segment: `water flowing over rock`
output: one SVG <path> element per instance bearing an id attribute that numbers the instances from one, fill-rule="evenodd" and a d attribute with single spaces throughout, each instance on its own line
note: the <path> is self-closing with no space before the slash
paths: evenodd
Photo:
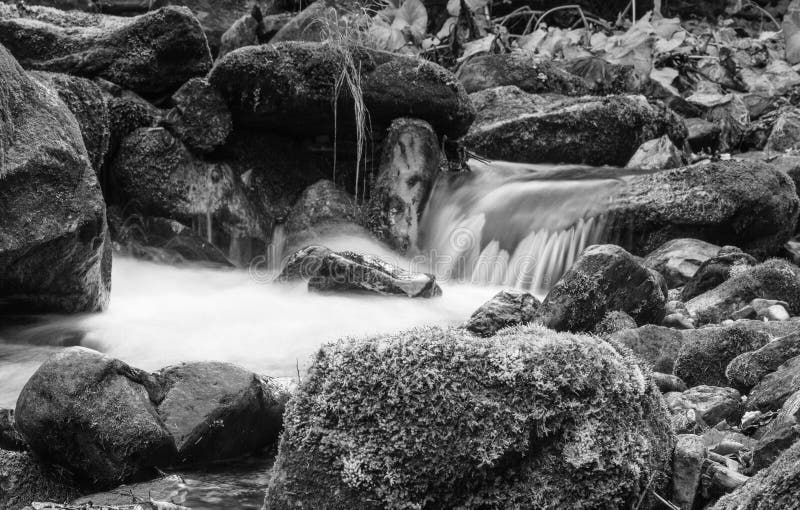
<path id="1" fill-rule="evenodd" d="M 49 89 L 30 78 L 4 48 L 0 45 L 0 115 L 4 120 L 0 127 L 0 224 L 0 309 L 27 312 L 89 312 L 103 309 L 108 301 L 111 259 L 105 241 L 107 231 L 103 198 L 94 172 L 91 167 L 78 123 L 53 89 Z"/>
<path id="2" fill-rule="evenodd" d="M 414 119 L 398 119 L 393 122 L 386 137 L 379 171 L 370 194 L 370 198 L 365 207 L 368 224 L 377 237 L 402 254 L 418 248 L 419 232 L 419 222 L 442 161 L 437 136 L 428 123 Z"/>
<path id="3" fill-rule="evenodd" d="M 425 328 L 375 338 L 344 340 L 324 346 L 287 409 L 284 432 L 264 505 L 275 510 L 302 507 L 321 509 L 348 508 L 370 509 L 427 506 L 438 508 L 596 508 L 611 504 L 625 508 L 642 497 L 648 507 L 647 486 L 657 491 L 666 483 L 674 441 L 660 396 L 635 363 L 594 337 L 556 333 L 536 326 L 508 330 L 485 340 L 457 329 Z"/>
<path id="4" fill-rule="evenodd" d="M 671 289 L 683 286 L 693 277 L 703 263 L 718 253 L 720 247 L 701 240 L 681 238 L 668 241 L 645 257 L 644 264 L 660 273 L 665 277 L 668 287 Z"/>
<path id="5" fill-rule="evenodd" d="M 429 298 L 439 296 L 442 292 L 433 275 L 407 271 L 371 255 L 364 255 L 351 252 L 334 252 L 322 246 L 309 246 L 298 251 L 288 257 L 278 278 L 279 281 L 308 280 L 308 289 L 322 292 L 363 292 L 379 294 Z"/>
<path id="6" fill-rule="evenodd" d="M 610 239 L 618 239 L 635 254 L 644 255 L 653 251 L 670 239 L 691 237 L 720 245 L 735 245 L 752 254 L 758 256 L 777 252 L 794 233 L 800 208 L 800 203 L 792 181 L 786 174 L 766 164 L 750 162 L 729 161 L 694 166 L 630 177 L 611 205 Z"/>
<path id="7" fill-rule="evenodd" d="M 516 291 L 501 291 L 473 313 L 466 325 L 466 329 L 480 336 L 489 337 L 493 335 L 503 328 L 528 324 L 533 320 L 536 310 L 541 304 L 534 296 L 528 293 Z"/>
<path id="8" fill-rule="evenodd" d="M 197 20 L 188 9 L 180 7 L 167 7 L 133 18 L 124 18 L 72 11 L 66 12 L 44 7 L 14 6 L 0 3 L 0 40 L 25 68 L 73 74 L 90 78 L 98 76 L 147 97 L 153 97 L 173 91 L 190 78 L 205 74 L 211 68 L 211 57 L 206 39 Z"/>
<path id="9" fill-rule="evenodd" d="M 530 163 L 543 162 L 625 166 L 643 142 L 667 135 L 679 146 L 683 145 L 687 132 L 679 118 L 662 107 L 653 106 L 642 96 L 619 96 L 547 99 L 527 94 L 512 85 L 481 91 L 470 96 L 478 113 L 476 121 L 464 139 L 467 148 L 487 158 Z"/>
<path id="10" fill-rule="evenodd" d="M 287 42 L 268 45 L 244 47 L 227 54 L 216 63 L 208 78 L 227 100 L 236 125 L 252 129 L 306 136 L 327 135 L 349 140 L 356 132 L 352 98 L 348 90 L 336 91 L 336 80 L 342 73 L 355 72 L 346 62 L 353 61 L 361 85 L 364 106 L 368 112 L 373 132 L 380 133 L 396 118 L 409 116 L 428 121 L 437 133 L 456 139 L 466 132 L 476 114 L 464 89 L 452 74 L 435 64 L 418 58 L 373 51 L 363 48 L 345 50 L 328 43 Z"/>
<path id="11" fill-rule="evenodd" d="M 645 267 L 621 247 L 613 245 L 598 245 L 587 248 L 573 266 L 550 291 L 537 311 L 535 319 L 550 328 L 560 331 L 592 331 L 609 311 L 625 311 L 639 324 L 658 323 L 664 318 L 667 293 L 666 285 L 659 274 Z"/>

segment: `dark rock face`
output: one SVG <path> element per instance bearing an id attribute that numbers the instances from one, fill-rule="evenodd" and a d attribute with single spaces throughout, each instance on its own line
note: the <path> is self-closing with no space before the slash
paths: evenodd
<path id="1" fill-rule="evenodd" d="M 536 319 L 547 327 L 560 331 L 592 331 L 609 311 L 625 311 L 639 324 L 658 323 L 664 318 L 667 289 L 662 277 L 655 272 L 646 268 L 625 250 L 616 245 L 598 245 L 587 248 L 573 266 L 550 291 L 536 314 Z"/>
<path id="2" fill-rule="evenodd" d="M 797 391 L 786 400 L 773 421 L 769 424 L 753 450 L 753 469 L 757 471 L 767 467 L 784 451 L 793 445 L 800 437 L 800 391 Z"/>
<path id="3" fill-rule="evenodd" d="M 774 259 L 739 272 L 720 285 L 692 299 L 685 304 L 687 308 L 700 324 L 717 323 L 730 317 L 735 312 L 750 304 L 756 298 L 782 301 L 789 305 L 788 312 L 793 315 L 800 313 L 800 268 L 784 260 Z"/>
<path id="4" fill-rule="evenodd" d="M 719 245 L 735 245 L 758 257 L 778 252 L 794 232 L 800 207 L 800 203 L 792 181 L 786 174 L 765 164 L 749 162 L 728 161 L 687 167 L 628 178 L 611 207 L 610 227 L 612 234 L 631 247 L 632 253 L 644 256 L 672 239 L 691 237 Z"/>
<path id="5" fill-rule="evenodd" d="M 781 365 L 773 372 L 769 374 L 757 385 L 751 390 L 747 403 L 747 410 L 774 411 L 779 410 L 792 394 L 800 390 L 800 355 L 787 361 Z"/>
<path id="6" fill-rule="evenodd" d="M 18 7 L 3 3 L 0 7 L 0 40 L 25 68 L 73 74 L 90 78 L 98 76 L 147 97 L 154 97 L 173 91 L 188 79 L 205 74 L 211 68 L 211 57 L 206 39 L 197 20 L 188 9 L 180 7 L 168 7 L 132 18 L 121 18 L 73 11 L 65 12 L 45 7 Z"/>
<path id="7" fill-rule="evenodd" d="M 319 240 L 329 234 L 364 231 L 356 224 L 359 219 L 359 208 L 352 196 L 328 180 L 321 180 L 306 189 L 292 208 L 285 224 L 285 231 L 287 238 L 287 247 L 296 249 Z"/>
<path id="8" fill-rule="evenodd" d="M 534 54 L 526 52 L 513 52 L 504 54 L 481 55 L 470 59 L 460 68 L 457 76 L 468 93 L 504 86 L 515 86 L 525 92 L 537 94 L 551 93 L 569 96 L 583 96 L 591 93 L 590 85 L 581 78 L 558 67 L 548 60 L 538 59 Z"/>
<path id="9" fill-rule="evenodd" d="M 421 217 L 431 189 L 442 163 L 439 144 L 436 134 L 428 123 L 415 119 L 397 119 L 391 125 L 385 140 L 380 168 L 366 207 L 367 221 L 371 231 L 381 240 L 400 252 L 405 253 L 416 246 L 419 236 L 419 221 Z"/>
<path id="10" fill-rule="evenodd" d="M 118 484 L 155 466 L 166 466 L 172 464 L 176 453 L 171 435 L 155 414 L 146 387 L 147 375 L 121 362 L 85 348 L 71 347 L 57 354 L 45 362 L 25 385 L 17 401 L 16 414 L 17 426 L 34 452 L 54 463 L 69 469 L 81 478 L 102 485 Z"/>
<path id="11" fill-rule="evenodd" d="M 718 286 L 728 279 L 735 273 L 743 269 L 757 265 L 757 259 L 735 247 L 724 247 L 714 256 L 702 263 L 693 277 L 687 282 L 681 293 L 681 300 L 688 301 Z"/>
<path id="12" fill-rule="evenodd" d="M 655 371 L 666 373 L 672 373 L 677 356 L 686 340 L 681 331 L 671 328 L 653 325 L 646 325 L 639 328 L 623 330 L 611 335 L 610 339 L 623 345 L 629 349 Z"/>
<path id="13" fill-rule="evenodd" d="M 0 266 L 0 307 L 3 311 L 46 312 L 88 312 L 104 309 L 108 300 L 111 259 L 105 248 L 106 228 L 105 207 L 96 176 L 91 168 L 78 123 L 53 89 L 49 91 L 29 77 L 0 45 L 0 115 L 5 120 L 0 126 L 0 215 Z"/>
<path id="14" fill-rule="evenodd" d="M 215 89 L 211 87 L 205 79 L 193 78 L 184 84 L 172 97 L 175 106 L 165 117 L 164 122 L 174 134 L 190 148 L 200 152 L 210 152 L 223 144 L 232 130 L 232 124 L 231 115 L 224 100 Z"/>
<path id="15" fill-rule="evenodd" d="M 308 289 L 323 292 L 362 292 L 389 295 L 429 298 L 439 296 L 442 292 L 433 275 L 409 272 L 370 255 L 363 255 L 351 252 L 334 252 L 322 246 L 309 246 L 298 251 L 288 258 L 278 278 L 279 281 L 289 281 L 301 279 L 308 280 Z"/>
<path id="16" fill-rule="evenodd" d="M 466 325 L 466 329 L 480 336 L 489 337 L 506 327 L 528 324 L 531 322 L 540 303 L 534 296 L 526 292 L 510 291 L 501 291 L 490 300 L 485 303 L 473 313 Z"/>
<path id="17" fill-rule="evenodd" d="M 76 496 L 78 492 L 74 481 L 67 474 L 56 468 L 41 465 L 30 453 L 8 451 L 0 449 L 0 508 L 7 510 L 16 510 L 27 508 L 34 501 L 67 501 Z"/>
<path id="18" fill-rule="evenodd" d="M 430 506 L 434 508 L 565 508 L 584 509 L 635 504 L 651 479 L 653 488 L 666 484 L 674 441 L 660 396 L 635 364 L 595 337 L 556 333 L 539 327 L 509 329 L 489 339 L 478 338 L 458 329 L 425 328 L 364 340 L 345 340 L 322 347 L 307 378 L 289 404 L 279 451 L 265 501 L 266 508 L 368 509 Z M 412 392 L 397 393 L 397 388 L 419 388 Z M 503 361 L 513 352 L 513 364 Z M 432 386 L 423 382 L 433 380 L 442 381 Z M 549 424 L 544 435 L 540 425 Z"/>
<path id="19" fill-rule="evenodd" d="M 157 409 L 166 429 L 171 433 L 178 451 L 178 461 L 182 463 L 197 463 L 228 459 L 254 452 L 274 443 L 280 434 L 285 399 L 276 398 L 277 391 L 265 380 L 235 365 L 218 362 L 194 362 L 166 368 L 154 374 L 164 389 L 165 394 Z"/>
<path id="20" fill-rule="evenodd" d="M 687 239 L 683 238 L 668 241 L 645 257 L 644 264 L 648 267 L 657 271 L 663 275 L 669 288 L 673 289 L 687 284 L 696 273 L 701 265 L 719 252 L 719 247 L 710 243 L 696 239 Z"/>
<path id="21" fill-rule="evenodd" d="M 253 46 L 241 48 L 226 55 L 217 62 L 209 76 L 209 80 L 227 100 L 237 126 L 285 134 L 289 133 L 306 136 L 323 135 L 349 137 L 356 132 L 352 100 L 346 90 L 338 91 L 337 110 L 333 107 L 336 96 L 336 80 L 347 68 L 346 61 L 351 59 L 362 73 L 356 77 L 361 82 L 364 104 L 369 113 L 373 131 L 380 132 L 398 117 L 412 116 L 429 122 L 437 132 L 456 139 L 466 132 L 476 113 L 463 88 L 453 75 L 436 64 L 416 58 L 357 49 L 348 54 L 328 43 L 287 42 L 271 45 Z"/>
<path id="22" fill-rule="evenodd" d="M 37 71 L 29 74 L 49 88 L 54 89 L 73 114 L 78 122 L 86 149 L 95 172 L 99 176 L 109 146 L 110 134 L 110 123 L 106 99 L 99 86 L 90 80 L 70 75 Z"/>
<path id="23" fill-rule="evenodd" d="M 547 99 L 531 97 L 512 85 L 478 92 L 470 96 L 478 113 L 476 121 L 464 139 L 467 148 L 487 158 L 530 163 L 550 162 L 624 166 L 634 154 L 642 143 L 667 134 L 678 146 L 682 145 L 686 135 L 685 129 L 679 118 L 666 110 L 650 105 L 643 96 L 619 96 Z"/>
<path id="24" fill-rule="evenodd" d="M 732 360 L 726 369 L 726 376 L 733 386 L 744 391 L 748 391 L 758 384 L 764 377 L 773 372 L 782 364 L 790 359 L 800 355 L 800 324 L 798 324 L 798 331 L 772 341 L 755 351 L 744 353 Z"/>
<path id="25" fill-rule="evenodd" d="M 792 510 L 797 508 L 797 496 L 800 491 L 800 471 L 798 467 L 800 463 L 800 442 L 797 442 L 777 459 L 774 463 L 754 476 L 738 489 L 732 493 L 720 499 L 711 510 L 756 510 L 760 509 L 779 510 Z"/>

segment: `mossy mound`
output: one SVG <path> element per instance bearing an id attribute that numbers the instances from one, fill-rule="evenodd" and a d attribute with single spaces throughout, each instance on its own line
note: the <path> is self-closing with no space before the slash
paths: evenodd
<path id="1" fill-rule="evenodd" d="M 460 329 L 425 328 L 365 339 L 347 339 L 322 347 L 301 387 L 288 405 L 278 457 L 271 475 L 265 505 L 271 509 L 306 508 L 325 509 L 476 508 L 621 508 L 635 505 L 647 487 L 658 491 L 664 482 L 674 441 L 663 400 L 636 363 L 596 337 L 558 333 L 536 326 L 506 329 L 490 339 L 477 338 Z"/>

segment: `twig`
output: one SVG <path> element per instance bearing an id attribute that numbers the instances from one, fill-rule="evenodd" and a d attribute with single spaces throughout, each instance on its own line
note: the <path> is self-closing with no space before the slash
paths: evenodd
<path id="1" fill-rule="evenodd" d="M 573 5 L 568 5 L 556 7 L 547 11 L 543 14 L 539 18 L 533 28 L 533 32 L 536 32 L 542 21 L 546 16 L 552 13 L 560 10 L 573 9 L 577 9 L 582 19 L 584 26 L 588 31 L 589 25 L 585 15 L 582 9 L 579 5 L 571 4 Z M 527 35 L 524 32 L 523 35 Z"/>
<path id="2" fill-rule="evenodd" d="M 755 3 L 751 0 L 746 0 L 748 5 L 754 8 L 759 11 L 770 19 L 776 26 L 779 32 L 782 28 L 781 26 L 777 21 L 770 13 L 760 6 Z"/>
<path id="3" fill-rule="evenodd" d="M 656 499 L 665 506 L 671 510 L 681 510 L 679 509 L 681 508 L 676 505 L 665 499 L 657 493 L 655 491 L 651 491 L 651 492 Z"/>

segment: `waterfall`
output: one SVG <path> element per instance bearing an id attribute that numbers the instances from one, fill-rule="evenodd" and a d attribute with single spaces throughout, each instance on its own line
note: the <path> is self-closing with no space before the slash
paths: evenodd
<path id="1" fill-rule="evenodd" d="M 606 212 L 625 171 L 609 168 L 513 164 L 501 162 L 487 163 L 472 161 L 470 173 L 442 174 L 435 183 L 421 221 L 420 249 L 415 260 L 422 261 L 439 279 L 514 287 L 543 296 L 572 264 L 586 247 L 603 241 L 606 234 Z"/>

